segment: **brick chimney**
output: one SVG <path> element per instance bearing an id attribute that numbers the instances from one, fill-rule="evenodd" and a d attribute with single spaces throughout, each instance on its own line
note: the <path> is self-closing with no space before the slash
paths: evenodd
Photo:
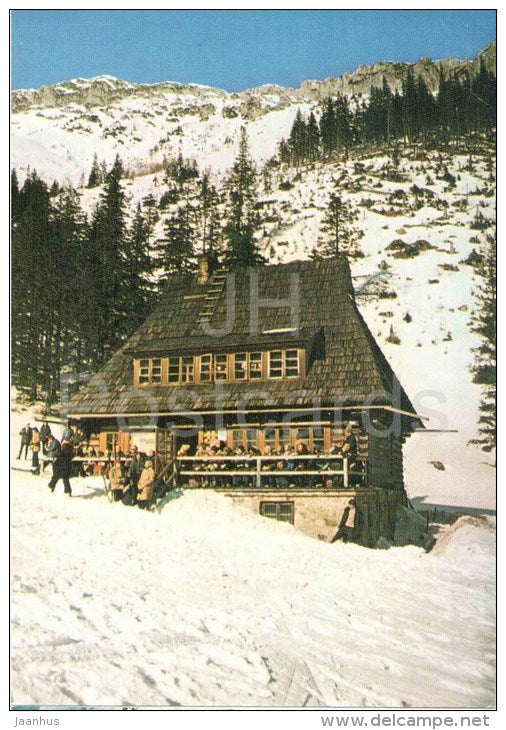
<path id="1" fill-rule="evenodd" d="M 206 284 L 208 282 L 210 275 L 210 265 L 209 258 L 207 254 L 203 254 L 198 257 L 198 263 L 197 284 L 202 285 Z"/>

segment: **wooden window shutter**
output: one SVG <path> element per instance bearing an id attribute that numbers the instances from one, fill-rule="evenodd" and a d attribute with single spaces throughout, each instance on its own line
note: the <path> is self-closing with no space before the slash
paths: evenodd
<path id="1" fill-rule="evenodd" d="M 107 432 L 101 432 L 99 435 L 99 451 L 103 453 L 106 453 L 107 449 Z"/>
<path id="2" fill-rule="evenodd" d="M 130 447 L 130 434 L 127 432 L 118 431 L 118 450 L 123 452 L 125 454 L 129 453 Z"/>

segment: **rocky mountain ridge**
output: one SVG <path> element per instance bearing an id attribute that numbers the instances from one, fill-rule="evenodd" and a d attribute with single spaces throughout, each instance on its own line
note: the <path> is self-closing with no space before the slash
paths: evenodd
<path id="1" fill-rule="evenodd" d="M 12 95 L 12 110 L 14 114 L 31 108 L 66 107 L 71 103 L 89 108 L 107 105 L 129 97 L 143 97 L 162 96 L 167 93 L 190 94 L 200 100 L 225 99 L 250 105 L 253 100 L 264 99 L 267 112 L 275 99 L 280 107 L 288 103 L 320 101 L 327 96 L 339 93 L 352 94 L 367 94 L 372 87 L 381 85 L 385 77 L 393 90 L 399 90 L 408 68 L 412 68 L 415 76 L 423 79 L 431 91 L 436 91 L 438 84 L 439 72 L 441 67 L 448 76 L 460 76 L 466 72 L 473 76 L 477 73 L 482 59 L 488 70 L 495 70 L 497 42 L 493 41 L 472 60 L 446 59 L 438 62 L 426 57 L 412 64 L 401 62 L 383 61 L 370 65 L 361 65 L 353 73 L 345 74 L 337 78 L 330 77 L 320 81 L 306 80 L 296 89 L 287 88 L 273 84 L 269 84 L 235 93 L 231 93 L 212 87 L 168 81 L 150 84 L 132 83 L 106 75 L 85 79 L 79 78 L 29 90 L 13 90 Z"/>

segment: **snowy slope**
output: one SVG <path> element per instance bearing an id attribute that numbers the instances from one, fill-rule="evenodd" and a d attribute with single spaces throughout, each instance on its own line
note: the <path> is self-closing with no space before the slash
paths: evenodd
<path id="1" fill-rule="evenodd" d="M 43 179 L 76 185 L 87 180 L 94 155 L 110 165 L 118 153 L 127 168 L 138 173 L 147 167 L 159 165 L 165 160 L 175 159 L 179 155 L 198 159 L 200 168 L 222 172 L 230 166 L 236 153 L 240 127 L 247 125 L 257 161 L 264 161 L 273 155 L 281 138 L 288 135 L 298 108 L 305 112 L 313 105 L 281 88 L 275 93 L 268 89 L 234 94 L 199 86 L 168 83 L 153 86 L 137 85 L 135 96 L 111 95 L 106 92 L 90 106 L 71 100 L 64 104 L 61 99 L 73 93 L 64 87 L 56 99 L 39 104 L 29 104 L 13 113 L 11 128 L 11 165 L 17 169 L 22 180 L 28 168 L 37 170 Z M 67 86 L 82 88 L 83 84 L 96 85 L 101 78 L 66 82 Z M 114 79 L 108 81 L 109 86 L 123 88 L 124 82 Z"/>
<path id="2" fill-rule="evenodd" d="M 53 495 L 47 489 L 48 476 L 35 477 L 26 471 L 28 462 L 14 460 L 11 487 L 11 629 L 12 651 L 11 702 L 15 705 L 269 706 L 406 707 L 491 707 L 494 703 L 494 650 L 495 522 L 466 516 L 442 531 L 431 554 L 414 547 L 374 551 L 351 544 L 327 544 L 309 538 L 288 525 L 272 521 L 235 506 L 228 498 L 199 489 L 168 503 L 159 515 L 107 502 L 101 478 L 72 479 L 73 499 L 63 497 L 61 482 Z M 33 414 L 17 409 L 12 418 L 12 455 L 16 452 L 18 430 Z"/>
<path id="3" fill-rule="evenodd" d="M 374 551 L 348 544 L 324 544 L 302 535 L 292 528 L 243 511 L 218 494 L 194 492 L 169 503 L 159 516 L 105 501 L 99 479 L 73 480 L 74 498 L 47 492 L 46 480 L 15 472 L 12 493 L 12 700 L 13 704 L 186 706 L 491 707 L 494 702 L 494 531 L 491 523 L 470 523 L 431 555 L 413 547 Z"/>

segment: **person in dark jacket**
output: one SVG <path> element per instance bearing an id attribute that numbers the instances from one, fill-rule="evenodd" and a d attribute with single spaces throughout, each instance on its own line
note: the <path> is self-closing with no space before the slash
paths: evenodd
<path id="1" fill-rule="evenodd" d="M 29 423 L 27 426 L 22 428 L 20 432 L 21 439 L 20 450 L 17 458 L 20 459 L 24 447 L 25 450 L 25 461 L 28 457 L 28 450 L 30 446 L 32 437 L 32 430 Z"/>
<path id="2" fill-rule="evenodd" d="M 355 499 L 351 498 L 343 511 L 337 533 L 331 541 L 332 543 L 340 540 L 344 542 L 352 542 L 355 536 L 356 520 L 356 506 Z"/>
<path id="3" fill-rule="evenodd" d="M 48 458 L 48 460 L 43 460 L 42 472 L 46 469 L 47 465 L 56 458 L 60 450 L 61 446 L 59 441 L 51 434 L 50 434 L 47 441 L 45 454 Z"/>
<path id="4" fill-rule="evenodd" d="M 51 434 L 51 428 L 46 420 L 41 427 L 40 432 L 40 438 L 42 446 L 42 450 L 43 454 L 46 454 L 47 444 L 48 439 Z"/>
<path id="5" fill-rule="evenodd" d="M 21 431 L 19 433 L 20 437 L 20 447 L 19 452 L 17 457 L 18 461 L 21 457 L 22 452 L 24 447 L 25 447 L 25 438 L 26 428 L 22 427 Z M 26 452 L 25 454 L 25 459 L 26 457 Z"/>
<path id="6" fill-rule="evenodd" d="M 358 458 L 358 446 L 356 437 L 353 432 L 353 425 L 350 421 L 345 428 L 344 441 L 342 448 L 342 454 L 348 459 L 348 471 L 350 472 L 349 481 L 350 486 L 356 485 L 360 483 L 360 475 L 356 473 L 359 467 Z"/>
<path id="7" fill-rule="evenodd" d="M 50 481 L 48 486 L 52 493 L 54 491 L 55 487 L 60 478 L 63 480 L 65 494 L 72 496 L 71 491 L 71 487 L 69 479 L 71 475 L 72 470 L 73 446 L 69 439 L 64 439 L 53 464 L 53 476 Z"/>
<path id="8" fill-rule="evenodd" d="M 140 477 L 144 467 L 145 458 L 143 454 L 139 453 L 136 446 L 132 446 L 130 451 L 131 461 L 128 470 L 128 479 L 130 488 L 128 498 L 128 503 L 131 505 L 135 505 L 137 501 L 137 490 Z"/>

